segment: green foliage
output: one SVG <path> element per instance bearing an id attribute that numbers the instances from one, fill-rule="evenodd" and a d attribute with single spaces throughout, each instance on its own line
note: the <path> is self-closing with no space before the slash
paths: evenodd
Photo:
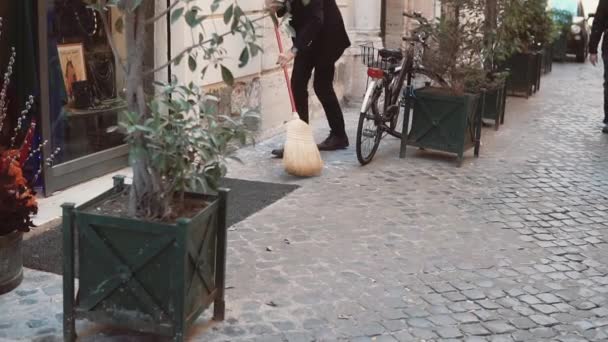
<path id="1" fill-rule="evenodd" d="M 232 158 L 237 147 L 248 142 L 251 135 L 242 120 L 259 117 L 257 113 L 249 112 L 243 113 L 239 119 L 219 115 L 216 110 L 218 99 L 210 95 L 204 88 L 192 83 L 184 86 L 174 75 L 171 84 L 157 83 L 156 93 L 146 96 L 143 103 L 141 93 L 132 93 L 133 98 L 127 98 L 129 109 L 119 127 L 112 128 L 124 130 L 130 149 L 130 158 L 134 173 L 130 210 L 134 215 L 151 219 L 167 219 L 182 202 L 174 200 L 188 190 L 214 191 L 226 172 L 228 158 Z M 239 67 L 245 67 L 252 57 L 258 56 L 262 49 L 257 43 L 259 36 L 255 22 L 263 20 L 266 16 L 251 20 L 240 6 L 237 0 L 218 0 L 208 1 L 209 7 L 206 11 L 194 0 L 172 0 L 171 5 L 166 11 L 155 13 L 155 17 L 147 18 L 144 9 L 149 0 L 89 0 L 90 6 L 100 11 L 105 11 L 112 7 L 116 7 L 124 18 L 118 21 L 121 28 L 138 36 L 129 38 L 136 41 L 143 39 L 136 27 L 143 20 L 148 24 L 165 20 L 168 14 L 171 24 L 185 23 L 192 31 L 192 45 L 179 52 L 167 63 L 152 70 L 142 70 L 143 59 L 140 53 L 126 53 L 127 89 L 142 89 L 146 78 L 170 65 L 179 65 L 186 59 L 189 71 L 201 70 L 201 85 L 210 67 L 218 69 L 224 82 L 231 87 L 234 82 L 233 72 L 227 65 L 226 60 L 231 57 L 223 46 L 225 37 L 229 35 L 240 37 L 244 45 L 239 57 Z M 219 15 L 228 28 L 226 33 L 209 32 L 203 25 L 212 16 Z M 127 50 L 137 48 L 137 44 L 127 44 Z M 216 13 L 224 7 L 223 13 Z"/>
<path id="2" fill-rule="evenodd" d="M 546 10 L 547 6 L 547 0 L 499 0 L 500 13 L 495 43 L 496 45 L 496 57 L 499 62 L 504 60 L 513 54 L 519 52 L 526 53 L 551 43 L 554 38 L 554 24 L 551 14 Z"/>
<path id="3" fill-rule="evenodd" d="M 556 10 L 554 9 L 549 12 L 550 17 L 552 18 L 553 26 L 552 43 L 558 39 L 563 36 L 566 36 L 570 30 L 571 26 L 573 23 L 573 18 L 572 13 L 566 10 Z"/>
<path id="4" fill-rule="evenodd" d="M 121 123 L 128 135 L 129 142 L 134 146 L 136 133 L 141 133 L 145 140 L 145 151 L 135 150 L 135 153 L 147 153 L 153 169 L 161 175 L 163 181 L 158 194 L 164 198 L 172 198 L 172 194 L 184 192 L 193 189 L 211 191 L 217 188 L 220 178 L 224 176 L 227 170 L 226 163 L 227 159 L 233 157 L 237 147 L 248 142 L 249 133 L 242 121 L 252 116 L 257 116 L 257 113 L 246 113 L 238 120 L 227 116 L 219 115 L 215 109 L 218 99 L 208 94 L 204 90 L 192 83 L 186 86 L 178 84 L 176 80 L 171 84 L 162 84 L 162 91 L 150 104 L 151 117 L 140 124 L 136 113 L 127 113 L 125 122 Z"/>
<path id="5" fill-rule="evenodd" d="M 444 10 L 443 16 L 429 27 L 430 39 L 429 46 L 425 51 L 423 58 L 424 67 L 442 76 L 449 86 L 449 90 L 455 94 L 461 94 L 465 92 L 477 92 L 482 85 L 485 78 L 484 61 L 488 52 L 485 46 L 485 24 L 484 20 L 485 0 L 444 0 L 442 3 Z"/>

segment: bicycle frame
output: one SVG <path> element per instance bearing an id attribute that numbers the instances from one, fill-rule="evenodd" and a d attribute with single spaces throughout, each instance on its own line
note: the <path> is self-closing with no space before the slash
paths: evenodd
<path id="1" fill-rule="evenodd" d="M 423 28 L 412 37 L 404 37 L 403 40 L 409 44 L 404 51 L 384 49 L 376 49 L 373 44 L 363 44 L 361 58 L 367 69 L 368 82 L 360 112 L 357 134 L 357 158 L 362 165 L 368 164 L 373 158 L 382 139 L 388 134 L 401 140 L 400 158 L 404 157 L 409 127 L 410 112 L 415 100 L 415 79 L 419 75 L 428 77 L 432 82 L 425 82 L 426 86 L 437 80 L 441 83 L 445 83 L 441 78 L 425 69 L 422 65 L 422 54 L 428 37 Z M 411 15 L 404 13 L 404 15 L 418 21 L 422 27 L 429 22 L 418 13 Z M 402 108 L 405 112 L 402 127 L 399 132 L 398 123 Z"/>
<path id="2" fill-rule="evenodd" d="M 382 78 L 385 96 L 384 108 L 381 109 L 382 113 L 374 113 L 376 123 L 387 133 L 399 139 L 402 139 L 402 134 L 386 125 L 386 121 L 391 121 L 394 115 L 398 115 L 400 107 L 403 103 L 398 103 L 401 95 L 402 90 L 405 84 L 407 92 L 402 101 L 407 101 L 413 94 L 411 87 L 412 80 L 413 58 L 413 49 L 408 49 L 406 54 L 400 66 L 393 71 L 387 71 L 376 68 L 368 68 L 368 75 L 373 79 L 368 85 L 363 101 L 361 109 L 361 113 L 367 113 L 370 108 L 372 96 L 380 79 Z"/>

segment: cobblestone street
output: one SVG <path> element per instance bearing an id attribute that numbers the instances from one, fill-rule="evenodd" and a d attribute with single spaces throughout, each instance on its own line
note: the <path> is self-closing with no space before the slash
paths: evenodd
<path id="1" fill-rule="evenodd" d="M 229 229 L 227 319 L 224 323 L 207 323 L 208 313 L 193 333 L 192 341 L 457 341 L 608 341 L 608 136 L 601 133 L 602 105 L 601 68 L 577 64 L 554 65 L 553 72 L 543 78 L 540 92 L 529 99 L 508 98 L 506 123 L 498 132 L 485 127 L 480 159 L 473 158 L 471 150 L 459 169 L 454 158 L 410 149 L 405 160 L 398 159 L 398 140 L 385 138 L 374 161 L 364 168 L 359 165 L 354 154 L 356 110 L 349 111 L 351 146 L 347 151 L 324 155 L 327 168 L 320 178 L 300 180 L 285 176 L 279 161 L 268 158 L 270 149 L 281 144 L 281 136 L 240 152 L 245 165 L 234 165 L 229 176 L 246 179 L 300 184 L 300 190 Z M 27 332 L 27 340 L 60 341 L 61 313 L 60 290 L 60 278 L 28 273 L 31 278 L 19 290 L 0 298 L 0 336 L 11 341 Z M 117 338 L 91 333 L 84 341 L 113 341 Z M 48 309 L 28 310 L 30 304 L 49 301 Z M 316 122 L 319 140 L 325 133 L 325 121 Z"/>

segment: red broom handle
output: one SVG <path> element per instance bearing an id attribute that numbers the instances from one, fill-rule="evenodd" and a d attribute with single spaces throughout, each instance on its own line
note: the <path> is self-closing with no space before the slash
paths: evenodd
<path id="1" fill-rule="evenodd" d="M 296 113 L 297 111 L 292 89 L 289 75 L 287 66 L 283 67 L 284 74 L 286 81 L 289 94 L 293 113 Z M 279 51 L 282 55 L 284 52 L 284 50 L 278 26 L 275 23 L 274 27 L 277 40 L 279 48 Z"/>

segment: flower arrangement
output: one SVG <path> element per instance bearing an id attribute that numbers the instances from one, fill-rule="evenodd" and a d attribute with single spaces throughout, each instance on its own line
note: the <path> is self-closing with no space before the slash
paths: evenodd
<path id="1" fill-rule="evenodd" d="M 23 133 L 22 131 L 34 104 L 34 99 L 31 95 L 25 103 L 25 108 L 19 116 L 10 141 L 10 146 L 0 147 L 0 219 L 2 223 L 0 227 L 0 236 L 6 236 L 16 231 L 28 233 L 33 226 L 32 216 L 37 214 L 38 208 L 35 192 L 30 188 L 29 183 L 23 173 L 23 166 L 33 157 L 39 153 L 46 142 L 32 150 L 32 142 L 36 127 L 36 121 L 32 119 L 24 138 L 21 143 L 17 144 L 18 137 Z M 4 122 L 8 116 L 8 91 L 17 52 L 12 48 L 11 53 L 0 91 L 0 132 L 4 126 Z M 33 184 L 41 174 L 42 168 L 41 167 L 34 176 L 32 182 Z M 47 164 L 51 164 L 58 150 L 47 160 Z M 0 17 L 0 37 L 2 32 L 3 19 Z"/>

